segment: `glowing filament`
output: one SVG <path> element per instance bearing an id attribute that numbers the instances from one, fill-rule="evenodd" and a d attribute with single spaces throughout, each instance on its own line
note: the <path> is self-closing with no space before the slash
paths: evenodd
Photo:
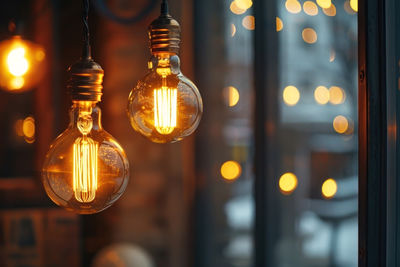
<path id="1" fill-rule="evenodd" d="M 155 127 L 158 132 L 165 135 L 170 133 L 174 130 L 177 125 L 177 88 L 169 88 L 165 86 L 161 86 L 163 88 L 154 90 L 154 117 Z"/>
<path id="2" fill-rule="evenodd" d="M 7 64 L 9 72 L 13 75 L 19 77 L 19 76 L 23 76 L 28 71 L 29 65 L 28 61 L 25 56 L 26 50 L 22 47 L 18 47 L 10 51 L 7 57 Z"/>
<path id="3" fill-rule="evenodd" d="M 77 138 L 73 146 L 73 188 L 75 195 L 76 200 L 83 203 L 87 203 L 93 201 L 96 195 L 98 175 L 97 170 L 97 164 L 98 144 L 92 139 L 88 137 L 84 136 L 83 137 Z"/>

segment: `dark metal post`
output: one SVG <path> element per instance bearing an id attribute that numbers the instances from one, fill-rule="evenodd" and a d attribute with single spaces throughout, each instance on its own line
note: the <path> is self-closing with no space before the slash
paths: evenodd
<path id="1" fill-rule="evenodd" d="M 387 182 L 387 148 L 386 77 L 386 66 L 385 1 L 365 0 L 359 2 L 359 129 L 359 248 L 359 267 L 386 267 L 386 228 L 387 222 L 386 218 Z"/>
<path id="2" fill-rule="evenodd" d="M 277 13 L 276 1 L 270 1 L 256 0 L 254 3 L 254 13 L 256 22 L 254 42 L 254 68 L 255 98 L 254 120 L 255 142 L 255 208 L 255 221 L 254 236 L 255 252 L 254 266 L 257 267 L 277 266 L 274 255 L 278 223 L 277 208 L 275 204 L 277 191 L 275 186 L 276 172 L 276 166 L 275 162 L 278 158 L 276 146 L 276 141 L 278 101 L 277 92 L 279 91 L 278 80 L 278 39 L 275 26 Z"/>

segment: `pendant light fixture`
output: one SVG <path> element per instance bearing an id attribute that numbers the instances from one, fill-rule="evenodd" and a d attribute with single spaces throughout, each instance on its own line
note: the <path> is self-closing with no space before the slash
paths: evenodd
<path id="1" fill-rule="evenodd" d="M 196 86 L 187 78 L 182 73 L 180 69 L 180 60 L 178 56 L 180 40 L 180 26 L 178 22 L 169 15 L 167 0 L 163 0 L 161 6 L 161 15 L 150 24 L 148 31 L 150 42 L 151 58 L 148 63 L 148 72 L 146 76 L 138 82 L 135 88 L 131 91 L 128 102 L 128 116 L 133 129 L 154 142 L 159 143 L 170 143 L 178 141 L 193 133 L 199 124 L 203 110 L 202 98 Z"/>
<path id="2" fill-rule="evenodd" d="M 42 171 L 42 180 L 48 196 L 58 205 L 68 210 L 83 214 L 89 214 L 99 212 L 109 207 L 120 197 L 127 187 L 129 176 L 129 164 L 124 151 L 115 139 L 102 128 L 101 121 L 101 110 L 96 104 L 101 101 L 102 91 L 102 81 L 104 72 L 99 64 L 93 61 L 90 50 L 88 17 L 89 5 L 88 0 L 83 0 L 84 4 L 83 20 L 84 26 L 84 45 L 81 59 L 69 68 L 70 78 L 68 85 L 72 98 L 73 104 L 70 111 L 70 123 L 68 128 L 53 142 L 46 156 Z"/>

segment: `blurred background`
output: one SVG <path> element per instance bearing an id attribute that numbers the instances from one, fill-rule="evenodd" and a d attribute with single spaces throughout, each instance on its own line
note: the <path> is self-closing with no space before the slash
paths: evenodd
<path id="1" fill-rule="evenodd" d="M 275 78 L 264 104 L 275 119 L 261 124 L 267 134 L 264 138 L 274 145 L 267 148 L 271 161 L 265 163 L 267 175 L 257 178 L 254 171 L 254 155 L 259 142 L 254 131 L 260 122 L 255 119 L 255 82 L 256 34 L 255 3 L 249 0 L 170 0 L 170 12 L 182 25 L 181 61 L 183 73 L 198 85 L 204 104 L 204 115 L 195 134 L 178 143 L 165 145 L 153 144 L 132 130 L 126 115 L 128 94 L 138 80 L 145 75 L 150 54 L 148 46 L 147 27 L 159 14 L 159 0 L 92 0 L 89 16 L 93 57 L 105 70 L 102 107 L 104 128 L 116 138 L 127 153 L 131 168 L 130 182 L 124 195 L 110 208 L 96 215 L 80 216 L 60 209 L 47 198 L 40 181 L 40 170 L 49 145 L 69 124 L 68 112 L 71 102 L 66 88 L 68 67 L 80 58 L 82 43 L 82 1 L 50 0 L 30 0 L 0 1 L 0 41 L 4 41 L 17 34 L 32 42 L 38 64 L 35 76 L 39 80 L 32 85 L 14 81 L 10 88 L 0 81 L 0 192 L 0 266 L 46 266 L 219 267 L 240 267 L 255 266 L 255 240 L 259 234 L 254 226 L 256 216 L 265 216 L 265 229 L 271 229 L 265 251 L 273 267 L 357 267 L 358 234 L 357 211 L 358 195 L 357 152 L 357 0 L 279 0 L 267 1 L 269 21 L 265 33 L 267 41 L 275 44 L 273 67 L 264 75 Z M 255 206 L 255 179 L 266 179 L 268 185 L 269 213 L 263 215 Z"/>

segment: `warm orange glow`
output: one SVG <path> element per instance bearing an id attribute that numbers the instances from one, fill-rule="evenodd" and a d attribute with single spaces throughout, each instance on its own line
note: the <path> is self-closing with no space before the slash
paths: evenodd
<path id="1" fill-rule="evenodd" d="M 30 139 L 34 138 L 35 134 L 35 122 L 34 118 L 30 117 L 28 117 L 24 119 L 22 126 L 22 130 L 23 134 L 26 138 Z"/>
<path id="2" fill-rule="evenodd" d="M 303 8 L 304 11 L 307 15 L 314 16 L 318 14 L 318 8 L 316 4 L 314 2 L 310 1 L 306 1 L 305 3 L 304 1 Z"/>
<path id="3" fill-rule="evenodd" d="M 250 8 L 253 4 L 254 3 L 250 0 L 235 0 L 236 4 L 237 7 L 241 9 L 246 10 Z"/>
<path id="4" fill-rule="evenodd" d="M 330 52 L 330 55 L 329 62 L 333 62 L 334 61 L 336 57 L 336 53 L 335 50 L 332 49 Z"/>
<path id="5" fill-rule="evenodd" d="M 92 118 L 90 115 L 92 110 L 86 107 L 84 109 L 80 110 L 77 125 L 78 129 L 82 135 L 82 137 L 78 137 L 74 142 L 73 147 L 73 189 L 76 200 L 83 203 L 91 202 L 95 199 L 98 181 L 98 143 L 91 138 L 87 136 L 91 131 L 93 126 Z"/>
<path id="6" fill-rule="evenodd" d="M 299 1 L 295 0 L 287 0 L 285 4 L 285 6 L 288 12 L 295 14 L 299 13 L 300 11 L 301 13 L 301 5 Z"/>
<path id="7" fill-rule="evenodd" d="M 307 43 L 312 44 L 316 42 L 318 38 L 317 35 L 317 34 L 314 29 L 310 28 L 305 28 L 302 32 L 302 36 L 304 41 Z"/>
<path id="8" fill-rule="evenodd" d="M 234 87 L 233 86 L 229 86 L 229 87 L 224 88 L 224 97 L 226 102 L 229 107 L 233 107 L 233 106 L 237 105 L 238 101 L 239 101 L 240 97 L 239 91 Z"/>
<path id="9" fill-rule="evenodd" d="M 8 70 L 13 76 L 17 76 L 18 77 L 24 75 L 28 71 L 29 65 L 28 61 L 26 57 L 26 51 L 24 47 L 20 46 L 21 47 L 16 47 L 14 48 L 8 53 L 7 58 L 7 62 Z"/>
<path id="10" fill-rule="evenodd" d="M 318 104 L 323 105 L 327 104 L 329 101 L 330 96 L 329 91 L 325 86 L 319 86 L 315 89 L 314 94 L 314 96 L 315 100 Z"/>
<path id="11" fill-rule="evenodd" d="M 333 127 L 336 132 L 342 134 L 347 132 L 349 126 L 349 122 L 348 122 L 347 118 L 341 115 L 337 116 L 336 116 L 333 121 Z"/>
<path id="12" fill-rule="evenodd" d="M 19 92 L 29 89 L 36 85 L 44 73 L 44 68 L 43 63 L 45 56 L 44 50 L 39 46 L 23 39 L 19 36 L 15 36 L 10 39 L 0 42 L 0 87 L 8 91 Z"/>
<path id="13" fill-rule="evenodd" d="M 350 7 L 356 12 L 358 12 L 358 0 L 350 0 Z"/>
<path id="14" fill-rule="evenodd" d="M 238 15 L 242 14 L 246 12 L 246 9 L 242 9 L 237 6 L 237 2 L 235 1 L 233 1 L 230 6 L 230 8 L 231 12 L 237 15 Z"/>
<path id="15" fill-rule="evenodd" d="M 91 138 L 84 135 L 83 137 L 77 138 L 73 146 L 73 189 L 76 200 L 80 202 L 85 203 L 91 202 L 95 199 L 97 187 L 98 173 L 97 162 L 98 144 Z"/>
<path id="16" fill-rule="evenodd" d="M 154 89 L 154 117 L 155 127 L 158 132 L 165 135 L 170 133 L 174 130 L 177 125 L 177 88 L 169 88 L 164 86 L 160 89 Z"/>
<path id="17" fill-rule="evenodd" d="M 243 18 L 242 23 L 243 27 L 244 27 L 249 30 L 254 30 L 255 28 L 255 20 L 254 16 L 247 16 Z"/>
<path id="18" fill-rule="evenodd" d="M 351 6 L 351 4 L 349 0 L 347 0 L 346 2 L 345 0 L 344 7 L 345 11 L 349 14 L 353 15 L 356 14 L 356 13 Z"/>
<path id="19" fill-rule="evenodd" d="M 330 178 L 323 182 L 322 189 L 321 189 L 323 197 L 327 199 L 333 198 L 337 192 L 337 184 L 335 180 L 331 178 Z"/>
<path id="20" fill-rule="evenodd" d="M 18 119 L 15 123 L 14 125 L 15 131 L 17 135 L 18 136 L 22 136 L 20 137 L 24 136 L 23 129 L 23 121 L 22 119 Z"/>
<path id="21" fill-rule="evenodd" d="M 285 173 L 280 177 L 279 182 L 279 187 L 282 193 L 288 195 L 292 193 L 297 187 L 298 183 L 298 180 L 295 174 L 288 172 L 289 173 Z"/>
<path id="22" fill-rule="evenodd" d="M 323 13 L 328 16 L 335 16 L 336 14 L 336 8 L 334 4 L 332 3 L 330 7 L 328 8 L 323 8 Z"/>
<path id="23" fill-rule="evenodd" d="M 223 163 L 220 170 L 222 177 L 227 180 L 234 180 L 238 178 L 241 174 L 241 167 L 239 163 L 235 161 L 227 161 Z"/>
<path id="24" fill-rule="evenodd" d="M 330 7 L 332 3 L 331 0 L 317 0 L 317 4 L 322 8 L 328 8 Z"/>
<path id="25" fill-rule="evenodd" d="M 21 89 L 24 85 L 25 81 L 24 78 L 20 77 L 14 77 L 16 78 L 12 78 L 10 82 L 10 90 L 17 90 Z"/>
<path id="26" fill-rule="evenodd" d="M 300 93 L 298 89 L 294 86 L 288 86 L 284 89 L 283 94 L 283 99 L 286 104 L 290 106 L 293 106 L 297 104 L 300 98 Z"/>
<path id="27" fill-rule="evenodd" d="M 346 97 L 344 92 L 342 88 L 336 86 L 332 86 L 329 90 L 330 97 L 329 102 L 330 100 L 330 103 L 335 105 L 342 104 L 345 100 Z"/>
<path id="28" fill-rule="evenodd" d="M 231 26 L 231 36 L 234 37 L 236 33 L 236 28 L 235 24 L 232 23 Z"/>
<path id="29" fill-rule="evenodd" d="M 278 17 L 276 17 L 276 31 L 278 32 L 282 30 L 283 28 L 283 24 L 282 20 Z"/>

